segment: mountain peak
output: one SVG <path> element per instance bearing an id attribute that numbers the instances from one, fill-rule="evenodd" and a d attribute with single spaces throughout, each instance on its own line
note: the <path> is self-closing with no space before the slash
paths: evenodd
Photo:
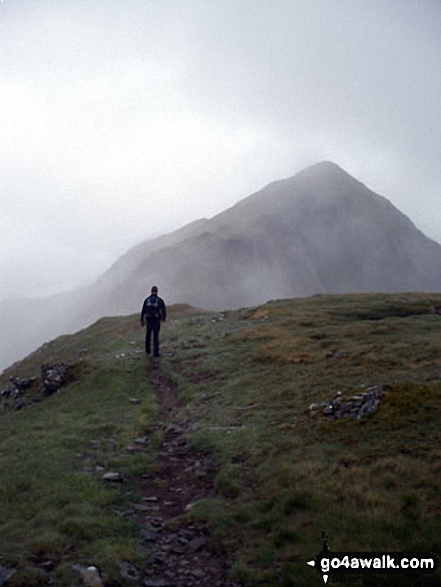
<path id="1" fill-rule="evenodd" d="M 423 235 L 403 213 L 384 197 L 377 194 L 331 161 L 320 161 L 292 176 L 272 183 L 208 220 L 200 220 L 171 233 L 139 244 L 119 259 L 97 283 L 85 289 L 55 300 L 18 306 L 0 305 L 0 322 L 7 324 L 16 345 L 29 345 L 31 338 L 39 344 L 51 336 L 81 327 L 104 315 L 136 313 L 149 285 L 157 282 L 169 303 L 188 303 L 196 307 L 221 310 L 256 305 L 268 299 L 300 297 L 320 293 L 382 292 L 389 291 L 441 291 L 441 246 Z M 0 355 L 10 355 L 11 337 L 0 340 Z M 27 326 L 30 322 L 33 326 L 31 334 Z"/>
<path id="2" fill-rule="evenodd" d="M 340 166 L 335 163 L 331 161 L 325 160 L 318 162 L 307 167 L 302 171 L 312 170 L 316 170 L 320 172 L 323 171 L 323 172 L 336 171 L 342 172 L 346 173 Z"/>
<path id="3" fill-rule="evenodd" d="M 322 161 L 307 167 L 295 175 L 296 178 L 304 178 L 308 177 L 320 179 L 324 178 L 328 180 L 334 178 L 340 177 L 341 178 L 351 179 L 353 181 L 357 181 L 356 179 L 335 163 L 330 161 Z"/>

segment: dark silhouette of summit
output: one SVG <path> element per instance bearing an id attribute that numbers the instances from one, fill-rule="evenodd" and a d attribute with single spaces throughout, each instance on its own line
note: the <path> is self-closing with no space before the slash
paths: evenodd
<path id="1" fill-rule="evenodd" d="M 269 299 L 332 293 L 417 291 L 441 291 L 441 246 L 423 235 L 408 218 L 383 197 L 374 193 L 332 162 L 321 162 L 306 169 L 292 177 L 272 183 L 209 220 L 201 220 L 159 240 L 144 243 L 127 254 L 123 260 L 128 272 L 121 278 L 121 261 L 108 271 L 106 293 L 109 312 L 131 312 L 137 307 L 135 302 L 149 281 L 159 281 L 173 301 L 182 301 L 206 308 L 221 309 L 259 304 Z M 119 282 L 112 288 L 113 275 L 118 272 Z"/>
<path id="2" fill-rule="evenodd" d="M 210 219 L 201 219 L 169 234 L 141 243 L 126 253 L 94 284 L 82 290 L 43 300 L 19 304 L 20 313 L 0 305 L 0 319 L 7 318 L 16 338 L 23 334 L 22 347 L 25 353 L 50 336 L 80 329 L 104 315 L 137 313 L 148 284 L 157 283 L 170 303 L 183 302 L 214 310 L 256 305 L 275 298 L 288 298 L 318 294 L 335 294 L 360 292 L 441 291 L 441 245 L 428 238 L 403 214 L 385 198 L 373 192 L 334 163 L 322 162 L 305 169 L 292 177 L 274 182 Z M 30 332 L 29 323 L 34 326 L 35 332 Z"/>

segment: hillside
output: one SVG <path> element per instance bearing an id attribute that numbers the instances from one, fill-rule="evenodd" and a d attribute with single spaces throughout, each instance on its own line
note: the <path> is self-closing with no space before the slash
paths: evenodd
<path id="1" fill-rule="evenodd" d="M 144 249 L 145 254 L 136 256 L 136 267 L 117 283 L 112 278 L 113 268 L 107 274 L 108 283 L 114 285 L 103 295 L 108 313 L 136 311 L 149 283 L 158 282 L 172 302 L 183 301 L 196 306 L 220 310 L 258 304 L 272 298 L 293 297 L 332 293 L 412 291 L 441 291 L 441 246 L 423 235 L 413 224 L 386 199 L 374 193 L 334 164 L 323 162 L 307 169 L 291 178 L 273 183 L 211 219 L 196 224 L 191 234 L 184 233 L 180 239 L 157 248 L 151 253 Z"/>
<path id="2" fill-rule="evenodd" d="M 53 337 L 62 332 L 73 332 L 105 315 L 125 315 L 140 311 L 142 301 L 155 282 L 168 303 L 185 303 L 214 310 L 234 309 L 263 303 L 269 299 L 325 294 L 369 292 L 441 291 L 441 246 L 423 235 L 414 224 L 385 198 L 374 193 L 335 164 L 323 162 L 306 169 L 294 176 L 271 184 L 209 220 L 203 219 L 170 234 L 139 244 L 120 259 L 93 285 L 69 296 L 57 296 L 45 301 L 20 303 L 20 309 L 0 305 L 0 321 L 6 323 L 11 334 L 1 341 L 0 356 L 17 357 L 7 341 L 13 339 L 16 348 L 28 352 L 44 341 L 43 335 Z"/>
<path id="3" fill-rule="evenodd" d="M 273 301 L 259 307 L 212 314 L 184 306 L 170 308 L 170 319 L 161 330 L 163 358 L 153 365 L 143 352 L 143 334 L 137 316 L 105 318 L 77 334 L 57 338 L 0 376 L 0 390 L 11 386 L 10 377 L 39 378 L 41 364 L 68 363 L 66 386 L 43 398 L 37 378 L 20 394 L 3 394 L 0 419 L 0 573 L 10 573 L 9 586 L 53 584 L 62 587 L 81 585 L 80 570 L 96 565 L 107 587 L 131 585 L 226 586 L 323 585 L 322 575 L 306 564 L 320 552 L 322 531 L 326 531 L 332 551 L 441 552 L 439 421 L 441 413 L 440 295 L 409 294 L 323 296 Z M 427 575 L 331 576 L 332 585 L 441 585 L 440 571 Z"/>

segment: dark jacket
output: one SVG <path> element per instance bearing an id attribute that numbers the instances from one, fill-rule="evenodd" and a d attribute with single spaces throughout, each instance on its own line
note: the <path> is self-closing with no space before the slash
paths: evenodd
<path id="1" fill-rule="evenodd" d="M 166 307 L 163 299 L 155 294 L 151 294 L 148 298 L 145 299 L 143 305 L 141 315 L 141 323 L 145 322 L 147 318 L 155 318 L 162 319 L 164 322 L 166 319 Z"/>

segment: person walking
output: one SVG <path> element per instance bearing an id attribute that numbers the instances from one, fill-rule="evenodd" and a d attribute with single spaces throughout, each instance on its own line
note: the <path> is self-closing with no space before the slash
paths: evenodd
<path id="1" fill-rule="evenodd" d="M 150 355 L 151 349 L 151 339 L 153 333 L 153 357 L 160 357 L 159 342 L 159 333 L 161 324 L 161 320 L 165 322 L 166 318 L 166 307 L 164 301 L 158 295 L 158 288 L 154 285 L 151 290 L 151 295 L 144 300 L 141 315 L 141 327 L 147 326 L 145 345 L 145 352 Z"/>

